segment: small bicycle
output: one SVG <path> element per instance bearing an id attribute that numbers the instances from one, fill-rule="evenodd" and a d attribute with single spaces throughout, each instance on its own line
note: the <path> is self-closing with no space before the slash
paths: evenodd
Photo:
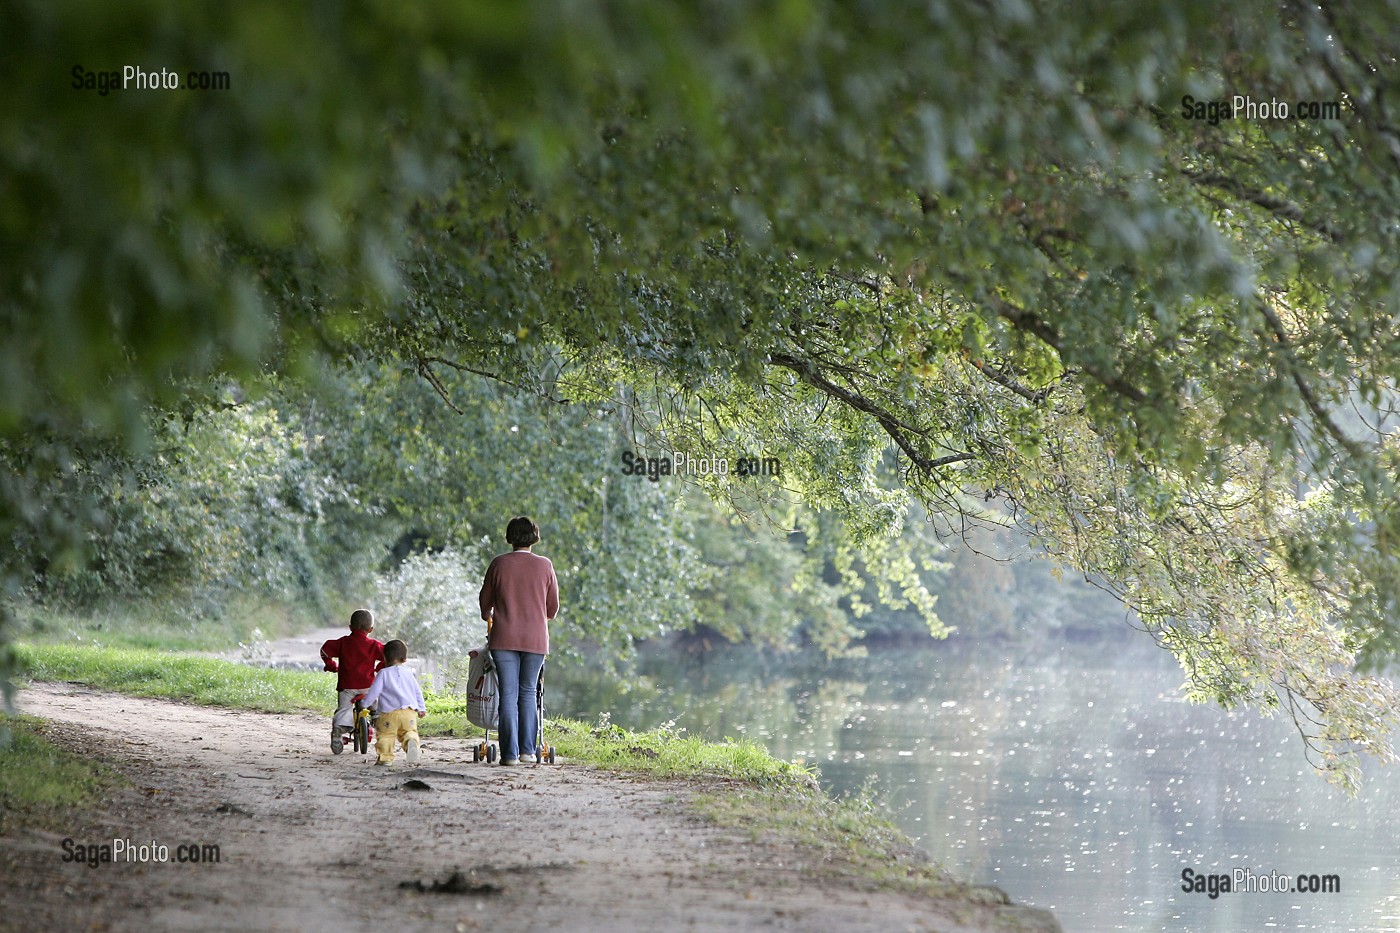
<path id="1" fill-rule="evenodd" d="M 372 722 L 373 711 L 362 704 L 363 696 L 355 697 L 352 724 L 348 734 L 350 738 L 353 749 L 361 754 L 366 754 L 374 737 Z M 341 754 L 343 738 L 338 742 L 332 742 L 332 753 Z"/>
<path id="2" fill-rule="evenodd" d="M 354 706 L 353 748 L 361 754 L 366 754 L 373 739 L 372 716 L 372 711 L 362 705 L 361 698 L 356 698 Z"/>

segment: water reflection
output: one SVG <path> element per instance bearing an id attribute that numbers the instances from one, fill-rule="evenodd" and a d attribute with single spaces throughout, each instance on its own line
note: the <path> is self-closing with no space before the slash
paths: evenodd
<path id="1" fill-rule="evenodd" d="M 782 757 L 817 764 L 828 789 L 845 794 L 872 780 L 906 832 L 961 876 L 998 885 L 1020 901 L 1053 909 L 1067 931 L 1400 930 L 1400 896 L 1395 843 L 1400 786 L 1393 771 L 1371 768 L 1362 794 L 1352 801 L 1313 775 L 1286 720 L 1188 705 L 1179 697 L 1180 671 L 1167 655 L 1146 642 L 1025 649 L 967 646 L 924 651 L 877 652 L 865 660 L 830 663 L 807 656 L 780 662 L 742 651 L 645 655 L 642 683 L 627 690 L 559 663 L 552 668 L 551 712 L 589 720 L 605 709 L 616 723 L 643 729 L 671 720 L 697 736 L 749 736 Z M 1274 871 L 1340 876 L 1341 894 L 1229 893 L 1216 898 L 1182 891 L 1182 869 L 1207 875 L 1249 869 L 1256 878 Z"/>

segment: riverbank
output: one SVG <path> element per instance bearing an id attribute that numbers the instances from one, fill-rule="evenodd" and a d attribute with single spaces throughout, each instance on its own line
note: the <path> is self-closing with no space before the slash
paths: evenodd
<path id="1" fill-rule="evenodd" d="M 311 738 L 323 731 L 319 717 L 240 712 L 98 692 L 68 684 L 33 684 L 20 695 L 21 708 L 54 724 L 54 740 L 106 762 L 130 783 L 66 826 L 7 838 L 4 868 L 11 882 L 0 895 L 0 916 L 25 919 L 24 928 L 134 930 L 373 929 L 392 922 L 411 929 L 651 929 L 670 926 L 700 928 L 1024 930 L 1041 915 L 1000 904 L 991 892 L 945 882 L 938 894 L 899 890 L 861 875 L 840 849 L 806 845 L 765 832 L 743 833 L 694 815 L 698 797 L 741 798 L 759 786 L 736 780 L 665 781 L 603 772 L 577 764 L 512 769 L 473 764 L 466 739 L 428 739 L 420 768 L 377 768 L 353 753 L 335 757 Z M 123 838 L 139 844 L 218 846 L 217 863 L 64 863 L 64 838 L 83 846 Z M 927 868 L 905 857 L 892 865 L 914 877 Z"/>
<path id="2" fill-rule="evenodd" d="M 357 929 L 408 916 L 411 928 L 622 929 L 676 925 L 694 929 L 744 928 L 1001 930 L 1057 928 L 1049 914 L 1008 905 L 996 890 L 960 885 L 927 863 L 900 835 L 825 798 L 796 768 L 787 778 L 710 771 L 666 780 L 634 772 L 607 773 L 574 757 L 561 766 L 512 769 L 472 764 L 469 740 L 448 735 L 427 739 L 421 768 L 375 768 L 353 753 L 335 757 L 319 742 L 325 719 L 314 715 L 240 712 L 96 691 L 74 684 L 35 683 L 20 694 L 21 709 L 49 720 L 54 741 L 107 763 L 128 782 L 60 827 L 11 833 L 0 845 L 11 884 L 0 898 L 0 917 L 32 917 L 34 909 L 55 913 L 42 927 L 126 929 Z M 217 844 L 223 857 L 217 865 L 127 864 L 88 866 L 63 860 L 65 838 L 91 843 L 115 838 Z M 665 735 L 620 750 L 633 734 L 594 727 L 572 738 L 621 769 L 669 754 Z M 376 871 L 366 854 L 397 846 L 392 871 Z M 418 884 L 453 886 L 456 894 L 419 893 Z M 407 790 L 414 779 L 432 789 Z"/>

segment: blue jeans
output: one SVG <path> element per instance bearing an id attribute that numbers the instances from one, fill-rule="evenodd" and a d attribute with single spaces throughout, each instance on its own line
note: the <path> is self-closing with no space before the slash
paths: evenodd
<path id="1" fill-rule="evenodd" d="M 539 732 L 537 709 L 537 696 L 538 682 L 545 658 L 543 654 L 506 650 L 491 649 L 491 655 L 497 670 L 499 691 L 499 745 L 502 760 L 520 758 L 522 753 L 527 756 L 538 755 L 537 743 Z"/>

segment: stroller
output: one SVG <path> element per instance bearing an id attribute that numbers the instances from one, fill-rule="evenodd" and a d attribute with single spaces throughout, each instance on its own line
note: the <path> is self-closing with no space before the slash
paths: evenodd
<path id="1" fill-rule="evenodd" d="M 473 762 L 494 763 L 498 758 L 499 724 L 499 688 L 497 671 L 488 649 L 484 647 L 469 651 L 467 710 L 467 718 L 470 723 L 484 730 L 484 738 L 472 748 Z M 542 666 L 536 687 L 537 728 L 534 745 L 539 762 L 555 764 L 557 750 L 544 742 L 544 670 Z M 497 732 L 497 741 L 492 741 L 491 732 Z"/>

